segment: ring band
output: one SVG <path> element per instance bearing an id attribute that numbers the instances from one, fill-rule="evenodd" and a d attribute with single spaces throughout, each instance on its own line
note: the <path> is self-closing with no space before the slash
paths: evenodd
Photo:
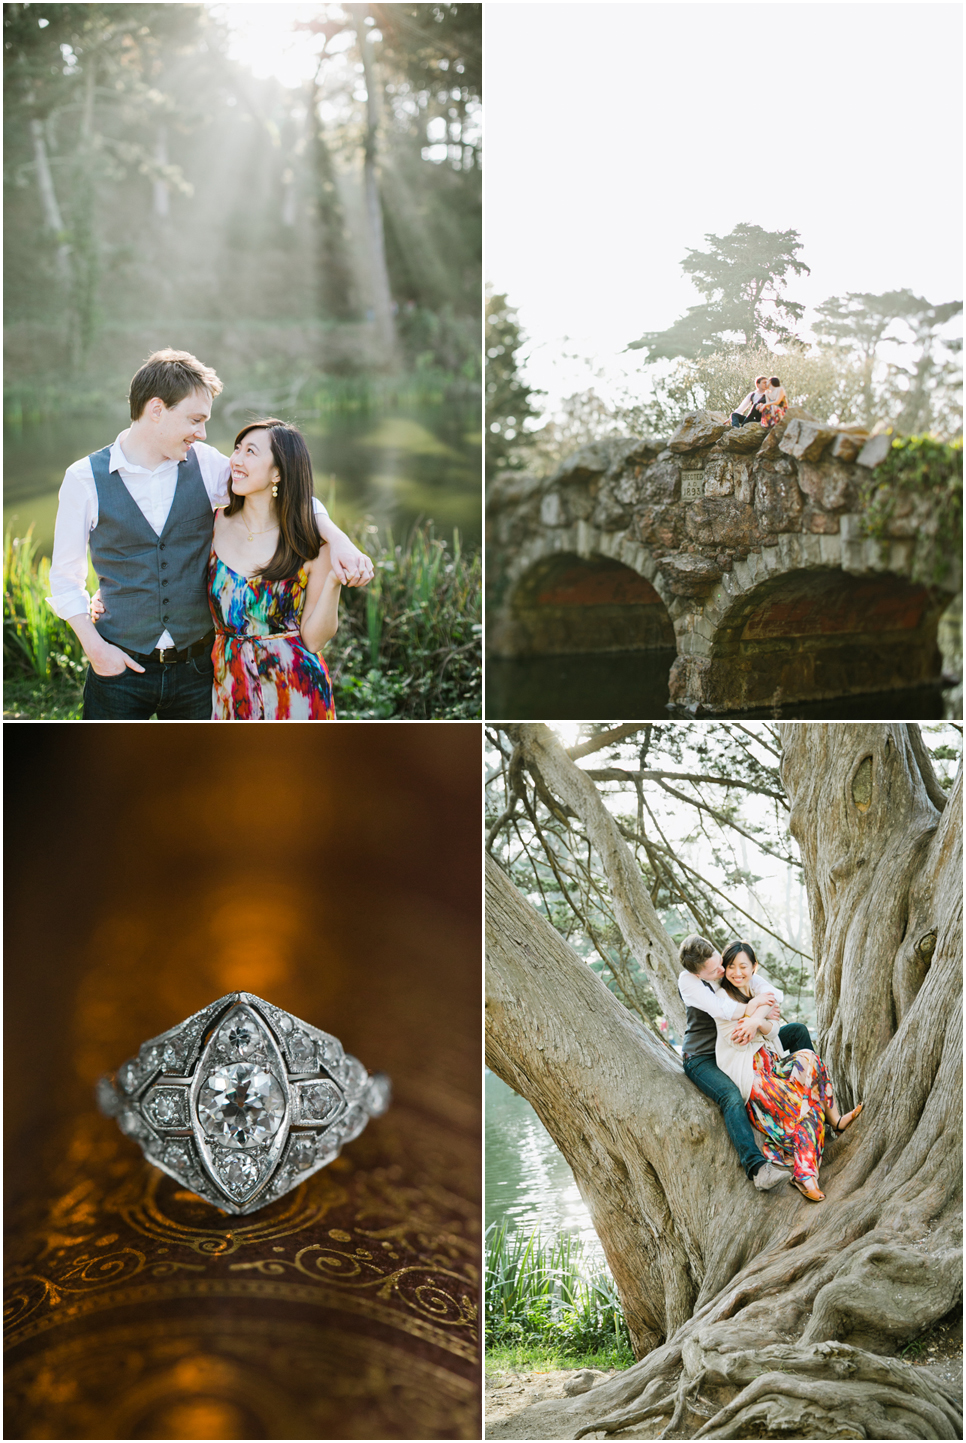
<path id="1" fill-rule="evenodd" d="M 147 1159 L 182 1185 L 228 1213 L 246 1216 L 283 1196 L 339 1156 L 342 1145 L 358 1136 L 371 1118 L 382 1114 L 390 1104 L 391 1088 L 386 1074 L 372 1074 L 334 1038 L 252 994 L 234 991 L 147 1043 L 113 1075 L 103 1075 L 96 1087 L 97 1104 L 105 1115 L 115 1117 L 122 1131 L 139 1143 Z"/>

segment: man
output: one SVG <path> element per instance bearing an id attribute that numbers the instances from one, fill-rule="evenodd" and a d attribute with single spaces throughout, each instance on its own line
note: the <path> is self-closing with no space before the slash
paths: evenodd
<path id="1" fill-rule="evenodd" d="M 769 378 L 765 376 L 756 377 L 754 390 L 747 395 L 732 414 L 731 419 L 732 428 L 737 428 L 751 422 L 761 422 L 761 409 L 767 400 L 766 393 L 769 383 Z"/>
<path id="2" fill-rule="evenodd" d="M 211 715 L 213 629 L 207 594 L 207 570 L 215 510 L 228 503 L 229 460 L 204 440 L 212 403 L 223 387 L 214 371 L 186 352 L 167 349 L 154 353 L 138 370 L 129 389 L 131 424 L 111 445 L 69 466 L 60 490 L 51 569 L 51 605 L 76 633 L 90 662 L 84 689 L 83 719 L 104 720 L 158 719 L 207 720 Z M 314 501 L 319 531 L 330 547 L 333 570 L 344 585 L 365 585 L 373 576 L 372 564 L 331 520 L 321 502 Z M 95 623 L 90 619 L 87 589 L 88 547 L 106 608 Z"/>
<path id="3" fill-rule="evenodd" d="M 725 974 L 721 956 L 707 939 L 693 933 L 680 942 L 679 957 L 682 969 L 677 986 L 687 1011 L 687 1028 L 682 1049 L 686 1077 L 720 1108 L 729 1135 L 745 1171 L 758 1190 L 767 1190 L 788 1179 L 788 1171 L 764 1160 L 755 1141 L 753 1129 L 738 1086 L 718 1068 L 715 1060 L 716 1018 L 738 1023 L 732 1036 L 739 1044 L 750 1040 L 755 1030 L 747 1019 L 762 1006 L 762 999 L 770 999 L 767 1016 L 778 1020 L 783 994 L 756 971 L 751 980 L 752 1001 L 743 1005 L 719 990 L 720 978 Z M 794 1023 L 783 1026 L 778 1033 L 782 1046 L 789 1051 L 814 1048 L 805 1024 Z"/>

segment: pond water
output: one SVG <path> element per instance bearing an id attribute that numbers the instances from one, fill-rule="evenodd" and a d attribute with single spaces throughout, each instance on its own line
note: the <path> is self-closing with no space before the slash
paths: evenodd
<path id="1" fill-rule="evenodd" d="M 571 1171 L 531 1106 L 488 1069 L 485 1074 L 485 1226 L 507 1219 L 511 1228 L 528 1234 L 538 1229 L 546 1240 L 565 1232 L 579 1236 L 589 1253 L 602 1258 L 602 1251 L 588 1212 L 581 1199 Z"/>
<path id="2" fill-rule="evenodd" d="M 312 457 L 317 493 L 343 527 L 369 516 L 382 531 L 390 527 L 397 541 L 418 519 L 434 521 L 436 533 L 451 542 L 454 528 L 458 528 L 464 550 L 478 547 L 481 537 L 481 434 L 478 410 L 469 404 L 448 403 L 380 411 L 337 413 L 308 421 L 302 426 Z M 122 409 L 4 428 L 4 527 L 21 536 L 33 521 L 41 554 L 50 555 L 58 491 L 68 464 L 110 442 L 130 421 Z M 239 425 L 219 420 L 217 413 L 208 427 L 208 441 L 228 455 Z"/>
<path id="3" fill-rule="evenodd" d="M 490 720 L 526 720 L 552 717 L 557 720 L 593 720 L 609 717 L 667 721 L 673 714 L 668 711 L 668 676 L 677 652 L 672 648 L 639 652 L 616 652 L 519 658 L 488 658 L 486 665 L 486 717 Z M 938 685 L 807 703 L 796 703 L 786 708 L 728 712 L 726 718 L 786 718 L 802 720 L 876 720 L 880 719 L 943 720 L 945 716 L 942 688 Z"/>

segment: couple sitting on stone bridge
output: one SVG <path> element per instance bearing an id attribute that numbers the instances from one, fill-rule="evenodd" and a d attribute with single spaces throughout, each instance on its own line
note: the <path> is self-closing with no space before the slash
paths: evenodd
<path id="1" fill-rule="evenodd" d="M 779 1007 L 784 994 L 759 974 L 754 947 L 744 940 L 731 943 L 721 955 L 706 938 L 692 933 L 681 942 L 678 988 L 688 1016 L 683 1048 L 684 1071 L 689 1080 L 721 1109 L 727 1131 L 746 1173 L 758 1190 L 768 1190 L 787 1180 L 813 1203 L 825 1198 L 817 1185 L 827 1122 L 837 1134 L 843 1132 L 863 1110 L 861 1103 L 843 1117 L 839 1114 L 825 1066 L 814 1049 L 807 1027 L 801 1023 L 781 1024 Z"/>
<path id="2" fill-rule="evenodd" d="M 781 420 L 788 408 L 787 395 L 778 377 L 758 376 L 755 381 L 755 387 L 743 400 L 731 416 L 731 424 L 734 429 L 750 422 L 759 421 L 763 427 L 771 427 Z"/>

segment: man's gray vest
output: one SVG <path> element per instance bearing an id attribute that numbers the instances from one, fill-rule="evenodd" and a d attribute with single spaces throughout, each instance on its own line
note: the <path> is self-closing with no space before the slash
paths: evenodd
<path id="1" fill-rule="evenodd" d="M 162 633 L 167 630 L 179 650 L 204 637 L 213 625 L 207 594 L 207 565 L 212 538 L 214 515 L 193 447 L 179 466 L 174 498 L 160 537 L 154 532 L 117 472 L 110 471 L 111 446 L 89 456 L 98 497 L 98 523 L 90 532 L 89 545 L 105 611 L 95 624 L 99 633 L 112 643 L 135 652 L 148 653 L 154 650 Z"/>
<path id="2" fill-rule="evenodd" d="M 686 1010 L 687 1025 L 683 1045 L 683 1053 L 686 1057 L 699 1055 L 714 1054 L 716 1046 L 717 1030 L 715 1018 L 703 1010 L 687 1005 Z M 699 979 L 714 994 L 715 990 L 710 984 Z"/>

